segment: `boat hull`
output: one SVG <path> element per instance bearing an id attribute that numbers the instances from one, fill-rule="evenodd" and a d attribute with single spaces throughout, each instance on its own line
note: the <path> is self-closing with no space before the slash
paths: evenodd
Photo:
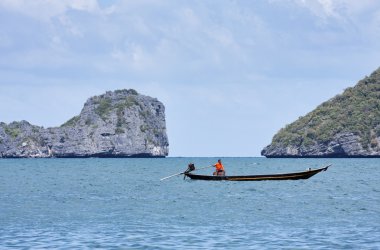
<path id="1" fill-rule="evenodd" d="M 281 174 L 261 175 L 236 176 L 218 176 L 200 175 L 189 173 L 185 173 L 186 177 L 188 177 L 191 179 L 196 180 L 219 181 L 254 181 L 277 180 L 294 180 L 307 179 L 322 171 L 326 171 L 327 170 L 329 166 L 327 166 L 322 168 L 311 170 L 301 172 Z"/>

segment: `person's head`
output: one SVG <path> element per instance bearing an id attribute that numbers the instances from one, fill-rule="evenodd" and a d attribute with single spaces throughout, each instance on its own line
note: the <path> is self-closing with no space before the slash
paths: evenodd
<path id="1" fill-rule="evenodd" d="M 218 159 L 218 162 L 221 163 L 221 159 Z"/>

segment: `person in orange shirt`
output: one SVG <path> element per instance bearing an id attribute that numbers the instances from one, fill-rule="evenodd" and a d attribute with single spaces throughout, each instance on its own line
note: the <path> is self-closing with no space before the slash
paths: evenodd
<path id="1" fill-rule="evenodd" d="M 214 175 L 221 176 L 225 176 L 225 172 L 223 164 L 222 165 L 221 159 L 218 159 L 218 162 L 214 165 L 213 165 L 216 169 L 216 171 L 212 174 Z"/>

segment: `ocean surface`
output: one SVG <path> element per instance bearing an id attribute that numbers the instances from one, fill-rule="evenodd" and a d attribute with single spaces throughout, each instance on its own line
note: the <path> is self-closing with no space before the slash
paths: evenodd
<path id="1" fill-rule="evenodd" d="M 205 167 L 216 162 L 217 158 L 118 159 L 0 159 L 0 249 L 95 249 L 306 249 L 380 249 L 380 159 L 277 159 L 255 158 L 222 158 L 228 175 L 280 173 L 300 171 L 332 164 L 328 171 L 320 173 L 307 180 L 247 182 L 228 182 L 192 181 L 179 176 L 160 182 L 160 178 L 185 170 L 189 162 L 194 162 L 197 167 Z M 209 175 L 213 170 L 209 168 L 197 172 Z"/>

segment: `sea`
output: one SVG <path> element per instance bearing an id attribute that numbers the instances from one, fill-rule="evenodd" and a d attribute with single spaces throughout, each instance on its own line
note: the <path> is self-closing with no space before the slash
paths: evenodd
<path id="1" fill-rule="evenodd" d="M 380 159 L 281 159 L 221 157 L 228 175 L 262 174 L 295 172 L 332 164 L 329 169 L 306 180 L 239 182 L 222 181 L 218 182 L 189 180 L 180 175 L 160 181 L 163 177 L 183 172 L 191 161 L 198 169 L 216 163 L 218 158 L 169 157 L 152 159 L 102 159 L 98 158 L 80 159 L 0 159 L 0 249 L 380 249 Z M 197 171 L 201 174 L 212 174 L 212 167 Z"/>

